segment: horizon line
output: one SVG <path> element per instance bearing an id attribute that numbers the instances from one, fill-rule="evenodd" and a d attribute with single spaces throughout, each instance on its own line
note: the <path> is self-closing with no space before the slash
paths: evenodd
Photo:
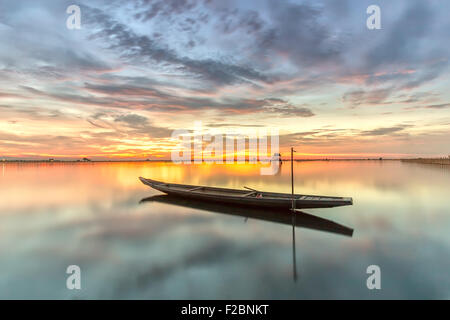
<path id="1" fill-rule="evenodd" d="M 11 163 L 19 162 L 50 163 L 55 162 L 78 163 L 110 162 L 174 162 L 170 159 L 138 159 L 96 159 L 82 160 L 78 159 L 74 160 L 62 159 L 1 159 L 0 163 L 10 162 Z M 411 160 L 422 159 L 426 160 L 441 159 L 449 159 L 450 157 L 410 157 L 406 158 L 382 157 L 361 157 L 357 158 L 313 158 L 293 159 L 293 161 L 390 161 Z M 204 160 L 196 163 L 194 158 L 187 163 L 183 162 L 179 164 L 199 164 L 204 163 L 227 164 L 256 164 L 261 163 L 260 161 L 256 162 L 251 162 L 247 160 L 239 162 L 235 161 L 230 162 L 224 161 L 217 163 L 215 159 L 209 160 Z M 290 158 L 285 159 L 280 159 L 284 162 L 291 162 Z"/>

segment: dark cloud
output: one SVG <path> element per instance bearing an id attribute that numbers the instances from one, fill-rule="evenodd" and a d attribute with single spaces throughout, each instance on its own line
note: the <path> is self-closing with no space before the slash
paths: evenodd
<path id="1" fill-rule="evenodd" d="M 148 124 L 148 118 L 135 114 L 124 114 L 126 115 L 121 115 L 116 117 L 114 121 L 117 122 L 121 122 L 125 123 L 130 126 L 136 126 L 140 127 L 144 126 Z"/>
<path id="2" fill-rule="evenodd" d="M 173 111 L 178 111 L 187 112 L 206 109 L 215 110 L 221 113 L 237 114 L 248 113 L 270 113 L 277 114 L 281 116 L 310 117 L 316 115 L 306 105 L 296 106 L 285 100 L 277 98 L 259 99 L 240 99 L 226 98 L 219 101 L 210 98 L 180 97 L 166 93 L 156 89 L 149 87 L 144 88 L 126 84 L 108 85 L 95 85 L 86 83 L 84 88 L 94 92 L 107 95 L 103 97 L 93 96 L 79 96 L 71 94 L 51 94 L 51 97 L 60 99 L 66 101 L 109 107 L 113 107 L 129 109 L 134 108 L 139 108 L 149 111 L 162 111 L 166 112 Z M 31 87 L 26 89 L 38 94 L 44 94 L 44 93 Z M 129 100 L 128 97 L 133 97 L 135 100 Z"/>
<path id="3" fill-rule="evenodd" d="M 302 117 L 304 118 L 311 117 L 315 116 L 311 109 L 304 107 L 297 107 L 290 105 L 285 105 L 287 106 L 277 107 L 270 107 L 265 109 L 269 110 L 269 111 L 283 116 Z"/>
<path id="4" fill-rule="evenodd" d="M 425 106 L 425 108 L 430 109 L 441 109 L 450 108 L 450 103 L 443 103 L 445 104 L 441 104 L 429 105 Z"/>
<path id="5" fill-rule="evenodd" d="M 342 99 L 344 103 L 347 103 L 353 106 L 357 106 L 367 104 L 380 104 L 386 102 L 386 100 L 391 94 L 393 90 L 392 88 L 388 88 L 384 89 L 378 89 L 366 91 L 362 89 L 348 92 L 343 95 Z"/>
<path id="6" fill-rule="evenodd" d="M 137 137 L 144 136 L 155 138 L 166 138 L 171 136 L 173 130 L 159 126 L 155 126 L 149 118 L 135 113 L 127 113 L 123 114 L 112 115 L 113 120 L 111 121 L 107 115 L 94 114 L 92 117 L 87 119 L 88 122 L 97 127 L 112 129 L 122 135 Z M 113 123 L 122 125 L 124 127 L 116 127 Z"/>
<path id="7" fill-rule="evenodd" d="M 265 23 L 260 17 L 257 11 L 247 11 L 240 19 L 240 24 L 241 26 L 245 26 L 247 33 L 254 33 L 260 31 L 263 27 Z"/>
<path id="8" fill-rule="evenodd" d="M 362 136 L 380 136 L 387 135 L 400 132 L 407 128 L 408 126 L 403 125 L 399 125 L 397 126 L 389 127 L 379 128 L 371 130 L 363 131 L 359 134 Z"/>
<path id="9" fill-rule="evenodd" d="M 418 88 L 423 85 L 439 77 L 446 69 L 448 65 L 448 59 L 443 59 L 445 60 L 440 60 L 436 62 L 430 63 L 425 64 L 423 69 L 410 75 L 405 80 L 399 87 L 399 89 L 404 89 L 408 90 Z"/>
<path id="10" fill-rule="evenodd" d="M 421 87 L 441 77 L 448 69 L 449 47 L 441 45 L 438 39 L 443 36 L 439 29 L 440 19 L 439 6 L 431 1 L 421 1 L 415 0 L 402 3 L 397 6 L 390 4 L 382 5 L 382 30 L 373 32 L 365 29 L 364 47 L 357 48 L 358 44 L 347 54 L 361 61 L 352 63 L 345 69 L 340 70 L 339 74 L 353 73 L 360 74 L 355 79 L 359 80 L 364 78 L 364 86 L 356 90 L 357 94 L 347 97 L 362 101 L 356 101 L 355 105 L 384 103 L 386 97 L 382 97 L 389 92 L 407 92 Z M 388 12 L 394 12 L 398 11 L 396 15 L 388 15 Z M 360 56 L 353 52 L 360 51 Z M 351 45 L 348 49 L 352 49 Z"/>
<path id="11" fill-rule="evenodd" d="M 258 50 L 265 54 L 280 54 L 286 56 L 291 61 L 300 66 L 309 68 L 318 64 L 323 64 L 332 61 L 337 62 L 340 54 L 339 42 L 335 39 L 331 28 L 328 28 L 324 23 L 319 22 L 322 17 L 322 10 L 318 7 L 314 7 L 308 4 L 293 4 L 285 2 L 281 3 L 278 1 L 269 1 L 270 5 L 271 27 L 264 31 L 259 40 L 259 45 Z"/>
<path id="12" fill-rule="evenodd" d="M 435 101 L 439 96 L 438 94 L 431 92 L 414 92 L 416 93 L 408 94 L 402 94 L 396 97 L 398 100 L 397 102 L 408 104 L 430 101 Z"/>
<path id="13" fill-rule="evenodd" d="M 69 136 L 41 134 L 37 135 L 28 136 L 9 133 L 0 131 L 0 142 L 10 147 L 14 146 L 19 153 L 31 151 L 35 151 L 37 146 L 40 146 L 41 148 L 45 148 L 46 152 L 53 152 L 56 154 L 62 150 L 66 151 L 72 148 L 81 148 L 86 146 L 86 140 L 82 138 Z"/>
<path id="14" fill-rule="evenodd" d="M 341 145 L 349 146 L 355 143 L 367 143 L 367 138 L 372 140 L 382 136 L 386 136 L 401 137 L 407 135 L 406 129 L 413 127 L 413 125 L 405 124 L 399 124 L 389 127 L 382 127 L 369 130 L 354 130 L 326 128 L 280 135 L 280 143 L 283 145 L 297 145 L 314 146 L 328 148 Z"/>
<path id="15" fill-rule="evenodd" d="M 213 82 L 217 84 L 230 84 L 251 81 L 258 81 L 269 82 L 272 80 L 267 76 L 248 66 L 243 66 L 226 63 L 222 61 L 210 59 L 194 59 L 178 55 L 174 50 L 163 46 L 154 40 L 145 35 L 139 35 L 123 24 L 119 22 L 100 10 L 91 8 L 85 8 L 89 13 L 87 20 L 90 25 L 100 27 L 101 31 L 96 32 L 91 35 L 91 39 L 101 39 L 108 43 L 108 48 L 121 52 L 122 58 L 134 60 L 132 59 L 148 60 L 158 64 L 169 64 L 176 69 L 198 76 L 205 80 Z"/>
<path id="16" fill-rule="evenodd" d="M 97 93 L 101 93 L 106 95 L 121 96 L 135 96 L 148 97 L 167 98 L 171 97 L 170 95 L 162 92 L 162 91 L 149 87 L 143 87 L 127 84 L 120 84 L 98 85 L 89 83 L 85 83 L 84 87 L 90 91 Z"/>
<path id="17" fill-rule="evenodd" d="M 206 126 L 212 128 L 233 127 L 265 127 L 264 125 L 252 124 L 248 124 L 230 123 L 211 123 L 206 125 Z"/>
<path id="18" fill-rule="evenodd" d="M 225 8 L 216 9 L 216 14 L 218 17 L 215 27 L 219 32 L 228 35 L 236 32 L 240 32 L 248 34 L 253 34 L 263 29 L 266 21 L 262 20 L 258 12 L 252 10 L 246 11 L 241 11 L 236 8 L 229 8 L 225 7 Z"/>
<path id="19" fill-rule="evenodd" d="M 27 86 L 22 86 L 24 85 L 20 86 L 23 90 L 24 89 L 33 94 L 39 95 L 43 95 L 45 93 L 41 91 L 34 88 Z"/>
<path id="20" fill-rule="evenodd" d="M 340 129 L 320 129 L 316 130 L 306 131 L 280 135 L 280 143 L 283 145 L 297 145 L 320 146 L 324 146 L 336 145 L 344 142 L 348 142 L 348 138 L 347 133 Z"/>
<path id="21" fill-rule="evenodd" d="M 160 15 L 164 17 L 170 17 L 174 15 L 179 15 L 185 13 L 186 11 L 190 11 L 196 7 L 199 1 L 185 0 L 135 0 L 134 6 L 140 11 L 134 15 L 135 18 L 145 22 L 154 18 Z"/>
<path id="22" fill-rule="evenodd" d="M 407 7 L 395 21 L 386 31 L 388 34 L 383 40 L 370 50 L 367 56 L 367 62 L 370 67 L 393 65 L 403 65 L 411 63 L 423 62 L 423 48 L 421 48 L 422 42 L 432 30 L 434 19 L 434 13 L 427 1 L 416 1 L 408 1 Z"/>

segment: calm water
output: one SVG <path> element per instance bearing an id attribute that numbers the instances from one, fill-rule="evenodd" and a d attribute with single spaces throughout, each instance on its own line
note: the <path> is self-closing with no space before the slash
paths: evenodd
<path id="1" fill-rule="evenodd" d="M 284 164 L 280 174 L 273 176 L 261 176 L 257 165 L 215 165 L 209 164 L 185 166 L 166 163 L 0 164 L 0 298 L 126 299 L 279 298 L 361 298 L 366 299 L 389 298 L 450 298 L 450 169 L 391 161 L 295 162 L 295 192 L 354 197 L 354 206 L 341 208 L 304 210 L 310 214 L 336 222 L 354 230 L 352 237 L 301 226 L 296 228 L 296 259 L 298 279 L 293 282 L 292 226 L 253 218 L 250 211 L 248 217 L 221 213 L 159 201 L 140 201 L 145 198 L 161 194 L 141 184 L 136 177 L 140 176 L 172 182 L 239 188 L 244 186 L 271 191 L 290 192 L 289 164 Z M 66 267 L 74 264 L 81 267 L 82 290 L 66 290 Z M 373 263 L 381 268 L 381 290 L 368 290 L 366 286 L 366 268 Z"/>

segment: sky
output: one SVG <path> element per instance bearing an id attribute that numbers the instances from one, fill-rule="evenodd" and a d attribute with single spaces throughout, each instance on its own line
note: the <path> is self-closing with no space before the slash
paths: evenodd
<path id="1" fill-rule="evenodd" d="M 33 0 L 16 1 L 2 0 L 0 4 L 0 159 L 78 159 L 82 157 L 97 159 L 169 159 L 171 150 L 178 148 L 178 141 L 172 137 L 173 130 L 192 130 L 198 120 L 206 132 L 223 133 L 270 129 L 279 129 L 281 152 L 285 154 L 290 146 L 296 146 L 297 158 L 330 158 L 446 156 L 450 154 L 450 77 L 449 68 L 450 2 L 435 0 L 363 0 L 359 1 L 339 0 L 292 1 L 272 0 L 239 1 L 207 0 L 55 1 Z M 381 30 L 369 30 L 366 25 L 368 6 L 374 4 L 381 8 Z M 72 4 L 81 8 L 81 29 L 67 29 L 66 21 L 70 15 L 65 11 Z"/>

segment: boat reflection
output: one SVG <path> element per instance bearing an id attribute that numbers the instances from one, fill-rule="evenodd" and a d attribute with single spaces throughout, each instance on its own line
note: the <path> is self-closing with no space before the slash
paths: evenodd
<path id="1" fill-rule="evenodd" d="M 233 205 L 227 205 L 210 202 L 206 202 L 165 195 L 156 195 L 141 200 L 140 203 L 147 202 L 158 202 L 195 209 L 232 215 L 271 222 L 292 225 L 299 227 L 333 233 L 351 237 L 353 234 L 353 229 L 326 219 L 322 218 L 300 211 L 296 210 L 295 220 L 290 210 L 286 210 L 262 209 L 242 207 Z"/>
<path id="2" fill-rule="evenodd" d="M 292 235 L 293 279 L 295 283 L 297 280 L 297 268 L 296 257 L 295 234 L 295 227 L 299 227 L 327 232 L 352 237 L 353 233 L 353 229 L 329 220 L 306 213 L 302 211 L 296 210 L 294 215 L 291 210 L 281 210 L 269 209 L 265 210 L 249 207 L 250 208 L 233 205 L 227 205 L 182 198 L 168 195 L 155 195 L 141 200 L 140 203 L 151 202 L 157 202 L 212 212 L 244 217 L 246 222 L 249 218 L 283 224 L 292 225 Z"/>

